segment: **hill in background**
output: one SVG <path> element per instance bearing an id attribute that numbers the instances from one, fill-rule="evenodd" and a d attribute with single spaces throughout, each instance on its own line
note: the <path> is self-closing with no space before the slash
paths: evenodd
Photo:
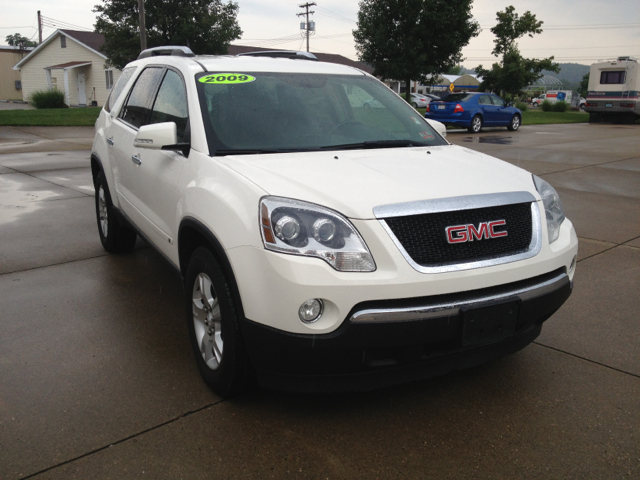
<path id="1" fill-rule="evenodd" d="M 585 74 L 589 73 L 590 69 L 590 66 L 576 63 L 559 63 L 560 71 L 557 75 L 555 72 L 543 71 L 542 73 L 546 75 L 550 75 L 563 81 L 564 88 L 569 89 L 576 89 Z M 473 69 L 462 68 L 464 73 L 475 74 Z"/>

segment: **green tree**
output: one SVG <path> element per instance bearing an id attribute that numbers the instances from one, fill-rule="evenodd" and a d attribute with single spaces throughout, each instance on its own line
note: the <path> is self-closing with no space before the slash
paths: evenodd
<path id="1" fill-rule="evenodd" d="M 425 82 L 428 77 L 442 73 L 462 61 L 461 49 L 468 44 L 470 39 L 479 34 L 479 25 L 472 19 L 471 10 L 472 0 L 451 0 L 447 1 L 435 0 L 360 0 L 357 27 L 353 32 L 359 59 L 372 65 L 375 74 L 386 79 L 404 80 L 407 86 L 405 98 L 409 101 L 411 80 Z"/>
<path id="2" fill-rule="evenodd" d="M 464 74 L 464 70 L 462 66 L 463 65 L 456 65 L 452 67 L 450 67 L 447 71 L 443 72 L 448 75 L 462 75 Z"/>
<path id="3" fill-rule="evenodd" d="M 519 94 L 525 86 L 532 84 L 543 76 L 542 71 L 547 70 L 559 73 L 559 65 L 553 62 L 554 56 L 540 60 L 524 58 L 519 51 L 516 40 L 525 35 L 532 37 L 536 34 L 542 33 L 541 27 L 543 22 L 537 20 L 535 15 L 528 11 L 520 17 L 513 6 L 509 6 L 502 12 L 497 12 L 497 24 L 490 29 L 496 35 L 495 44 L 492 54 L 497 57 L 502 55 L 501 62 L 493 64 L 491 70 L 485 69 L 480 65 L 474 69 L 476 74 L 484 79 L 479 88 L 485 91 L 505 92 L 514 95 Z"/>
<path id="4" fill-rule="evenodd" d="M 586 73 L 583 77 L 579 85 L 578 91 L 579 95 L 586 98 L 587 97 L 589 80 L 590 76 L 590 73 Z"/>
<path id="5" fill-rule="evenodd" d="M 180 0 L 145 0 L 145 21 L 147 33 L 147 48 L 168 45 L 177 45 L 188 46 L 197 54 L 226 54 L 229 43 L 241 36 L 242 32 L 237 22 L 238 4 L 231 1 L 225 3 L 221 0 L 188 1 Z M 140 37 L 138 0 L 102 0 L 102 4 L 94 6 L 93 12 L 98 13 L 95 29 L 106 37 L 102 49 L 109 59 L 107 64 L 121 69 L 129 62 L 135 59 L 140 52 Z"/>
<path id="6" fill-rule="evenodd" d="M 36 47 L 38 43 L 32 41 L 18 33 L 13 34 L 5 36 L 5 40 L 9 46 L 16 46 L 22 49 L 26 47 Z"/>

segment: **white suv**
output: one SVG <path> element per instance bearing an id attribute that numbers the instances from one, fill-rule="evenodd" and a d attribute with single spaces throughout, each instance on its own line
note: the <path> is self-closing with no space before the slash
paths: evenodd
<path id="1" fill-rule="evenodd" d="M 367 389 L 426 377 L 471 366 L 520 350 L 539 336 L 542 323 L 562 305 L 572 291 L 578 242 L 573 226 L 564 215 L 557 193 L 547 182 L 500 160 L 446 142 L 441 124 L 428 122 L 376 78 L 351 67 L 315 61 L 315 57 L 298 52 L 265 52 L 235 56 L 195 56 L 183 46 L 147 50 L 125 68 L 97 122 L 91 160 L 96 192 L 96 209 L 100 239 L 108 252 L 131 251 L 139 234 L 178 270 L 183 277 L 189 333 L 199 369 L 207 383 L 220 395 L 231 395 L 252 381 L 277 388 L 306 391 Z M 364 100 L 380 104 L 380 109 L 363 108 Z"/>

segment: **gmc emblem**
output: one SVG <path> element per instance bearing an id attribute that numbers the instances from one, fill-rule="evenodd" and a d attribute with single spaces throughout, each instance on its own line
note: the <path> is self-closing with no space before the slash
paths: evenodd
<path id="1" fill-rule="evenodd" d="M 506 225 L 506 220 L 496 220 L 498 221 L 483 222 L 479 224 L 477 228 L 472 224 L 454 226 L 450 226 L 445 228 L 448 243 L 452 244 L 468 242 L 485 239 L 502 237 L 507 236 L 507 231 L 495 231 L 495 227 Z"/>

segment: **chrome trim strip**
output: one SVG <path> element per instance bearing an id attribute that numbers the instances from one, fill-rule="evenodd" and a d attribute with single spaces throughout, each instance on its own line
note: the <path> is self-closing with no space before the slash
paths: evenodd
<path id="1" fill-rule="evenodd" d="M 532 228 L 532 238 L 527 251 L 515 255 L 505 256 L 476 261 L 440 266 L 423 266 L 415 262 L 407 252 L 383 218 L 379 218 L 380 223 L 391 238 L 407 262 L 418 272 L 433 274 L 450 272 L 494 266 L 524 260 L 536 256 L 542 248 L 542 227 L 539 206 L 533 195 L 527 192 L 514 192 L 510 194 L 497 194 L 463 197 L 456 197 L 452 199 L 442 199 L 434 201 L 437 209 L 426 213 L 423 209 L 419 211 L 411 210 L 402 210 L 414 212 L 409 214 L 432 213 L 455 210 L 457 206 L 468 205 L 467 209 L 503 205 L 514 203 L 524 203 L 520 200 L 527 198 L 526 202 L 531 202 Z M 498 203 L 486 203 L 490 201 L 503 201 L 508 198 L 517 200 L 516 202 Z M 441 202 L 445 200 L 452 202 L 445 204 L 451 207 L 444 210 L 438 210 L 445 207 Z M 414 202 L 423 206 L 430 202 Z M 478 204 L 472 199 L 476 199 L 480 197 L 486 197 L 480 199 Z M 457 208 L 458 211 L 466 208 Z M 397 204 L 401 205 L 411 205 L 409 204 Z M 376 209 L 385 207 L 376 207 Z"/>
<path id="2" fill-rule="evenodd" d="M 374 207 L 373 212 L 377 219 L 393 217 L 464 210 L 521 203 L 535 202 L 536 198 L 530 192 L 522 191 L 515 192 L 507 192 L 492 194 L 475 195 L 458 197 L 453 197 L 394 204 Z"/>
<path id="3" fill-rule="evenodd" d="M 375 309 L 367 309 L 354 313 L 349 320 L 353 323 L 377 323 L 411 321 L 423 320 L 438 317 L 458 315 L 461 308 L 484 302 L 505 300 L 511 297 L 518 297 L 524 301 L 548 294 L 563 287 L 571 281 L 566 273 L 561 273 L 555 277 L 537 284 L 497 294 L 471 297 L 460 301 L 429 304 L 417 307 L 405 308 Z"/>

